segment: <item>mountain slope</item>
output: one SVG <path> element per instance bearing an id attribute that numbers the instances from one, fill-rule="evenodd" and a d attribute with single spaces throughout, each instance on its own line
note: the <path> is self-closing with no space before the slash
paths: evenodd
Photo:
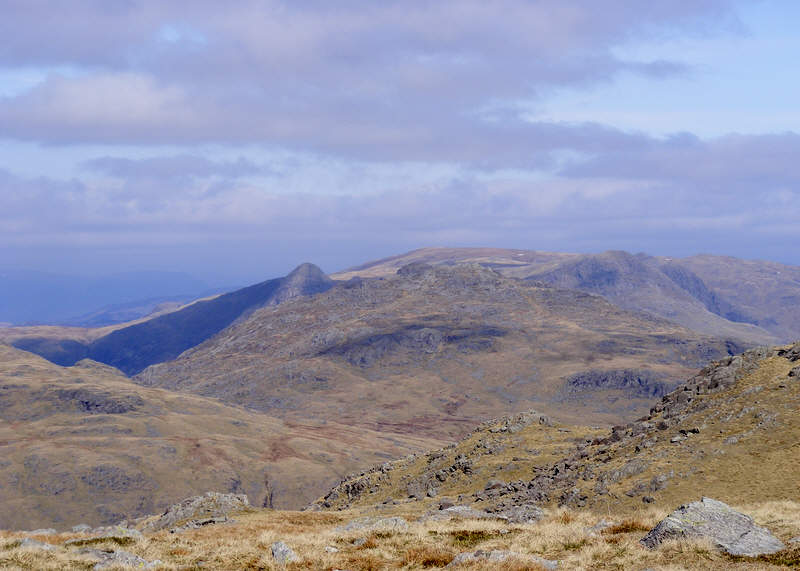
<path id="1" fill-rule="evenodd" d="M 750 323 L 742 323 L 736 319 L 742 319 L 731 306 L 708 289 L 701 279 L 675 261 L 664 265 L 659 259 L 643 255 L 633 255 L 625 252 L 613 251 L 595 255 L 588 255 L 564 262 L 554 269 L 537 268 L 527 277 L 560 287 L 596 293 L 625 309 L 644 311 L 669 319 L 698 332 L 733 337 L 757 343 L 768 343 L 777 340 L 766 331 Z"/>
<path id="2" fill-rule="evenodd" d="M 276 304 L 296 296 L 311 295 L 324 291 L 333 283 L 319 268 L 310 264 L 302 264 L 286 277 L 266 281 L 255 285 L 194 303 L 175 311 L 119 329 L 88 343 L 47 337 L 28 337 L 12 342 L 15 347 L 41 355 L 57 364 L 67 366 L 86 358 L 111 365 L 130 375 L 135 374 L 152 364 L 175 358 L 183 352 L 209 338 L 249 312 L 264 305 Z"/>
<path id="3" fill-rule="evenodd" d="M 678 262 L 699 276 L 708 286 L 733 305 L 743 318 L 788 340 L 800 338 L 800 267 L 768 262 L 717 256 L 701 255 L 683 259 Z"/>
<path id="4" fill-rule="evenodd" d="M 84 522 L 94 525 L 114 523 L 124 518 L 153 513 L 185 497 L 213 490 L 247 493 L 254 504 L 289 508 L 302 506 L 342 476 L 343 472 L 426 446 L 435 441 L 375 433 L 331 423 L 286 422 L 205 398 L 138 386 L 113 368 L 87 360 L 65 369 L 29 353 L 0 344 L 0 528 L 68 527 Z"/>
<path id="5" fill-rule="evenodd" d="M 594 422 L 617 422 L 648 410 L 651 397 L 662 393 L 709 360 L 737 350 L 737 344 L 694 333 L 665 320 L 617 308 L 600 297 L 507 278 L 480 266 L 434 267 L 413 263 L 391 278 L 349 281 L 312 298 L 298 298 L 278 306 L 263 308 L 173 361 L 151 366 L 134 379 L 139 383 L 211 396 L 287 418 L 335 419 L 348 424 L 445 438 L 459 437 L 478 421 L 507 412 L 537 407 L 562 418 L 587 418 Z"/>
<path id="6" fill-rule="evenodd" d="M 450 265 L 458 263 L 477 263 L 494 269 L 506 276 L 530 279 L 601 295 L 624 308 L 652 313 L 699 332 L 737 338 L 751 345 L 790 341 L 800 334 L 800 268 L 762 261 L 750 261 L 718 256 L 696 256 L 689 258 L 664 258 L 614 251 L 597 254 L 573 254 L 487 248 L 427 248 L 372 262 L 332 275 L 336 280 L 356 277 L 383 277 L 393 274 L 399 266 L 418 261 L 439 265 Z"/>
<path id="7" fill-rule="evenodd" d="M 537 412 L 485 423 L 457 445 L 381 466 L 345 480 L 315 505 L 324 508 L 364 507 L 417 497 L 416 512 L 428 509 L 439 501 L 425 496 L 433 488 L 438 496 L 461 497 L 461 501 L 492 512 L 526 504 L 581 507 L 607 512 L 631 514 L 644 503 L 669 510 L 689 499 L 705 495 L 736 504 L 797 499 L 800 489 L 796 473 L 800 460 L 800 343 L 790 346 L 758 349 L 724 359 L 706 368 L 659 401 L 644 418 L 605 432 L 578 426 L 553 424 Z"/>

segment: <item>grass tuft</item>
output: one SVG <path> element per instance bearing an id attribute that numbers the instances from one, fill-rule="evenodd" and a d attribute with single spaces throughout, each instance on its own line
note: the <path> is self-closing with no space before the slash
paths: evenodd
<path id="1" fill-rule="evenodd" d="M 632 519 L 626 519 L 621 522 L 603 530 L 601 534 L 608 535 L 613 535 L 637 532 L 648 532 L 652 528 L 640 520 Z"/>
<path id="2" fill-rule="evenodd" d="M 499 536 L 499 531 L 488 529 L 472 529 L 468 530 L 464 530 L 458 530 L 450 531 L 448 534 L 452 539 L 454 546 L 462 548 L 471 548 L 481 543 Z"/>
<path id="3" fill-rule="evenodd" d="M 402 562 L 403 565 L 420 565 L 425 568 L 432 567 L 442 567 L 449 564 L 455 558 L 456 554 L 453 550 L 439 546 L 426 546 L 413 547 L 404 554 Z"/>

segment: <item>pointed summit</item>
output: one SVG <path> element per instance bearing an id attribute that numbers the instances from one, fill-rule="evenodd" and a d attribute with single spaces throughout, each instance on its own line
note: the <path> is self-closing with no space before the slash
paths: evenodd
<path id="1" fill-rule="evenodd" d="M 311 263 L 304 263 L 298 266 L 283 279 L 281 284 L 278 289 L 269 301 L 269 305 L 276 305 L 293 298 L 301 296 L 312 295 L 326 291 L 332 287 L 334 282 L 317 266 Z"/>

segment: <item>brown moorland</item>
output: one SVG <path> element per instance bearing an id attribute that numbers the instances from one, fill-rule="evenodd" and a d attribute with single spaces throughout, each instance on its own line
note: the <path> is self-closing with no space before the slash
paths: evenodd
<path id="1" fill-rule="evenodd" d="M 211 490 L 247 493 L 254 504 L 281 507 L 304 505 L 348 471 L 434 445 L 438 441 L 406 436 L 401 438 L 336 424 L 280 420 L 203 397 L 138 386 L 111 367 L 85 360 L 74 367 L 60 367 L 34 355 L 0 344 L 0 528 L 27 529 L 42 527 L 68 528 L 79 523 L 105 524 L 157 511 L 185 497 Z"/>

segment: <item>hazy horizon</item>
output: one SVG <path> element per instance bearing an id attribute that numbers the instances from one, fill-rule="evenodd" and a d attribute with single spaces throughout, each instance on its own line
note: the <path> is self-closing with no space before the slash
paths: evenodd
<path id="1" fill-rule="evenodd" d="M 708 0 L 653 6 L 637 2 L 529 1 L 421 3 L 236 3 L 132 2 L 117 6 L 87 0 L 63 6 L 4 1 L 0 55 L 0 272 L 37 271 L 92 277 L 147 271 L 183 273 L 212 287 L 242 285 L 282 275 L 307 260 L 329 272 L 425 246 L 483 246 L 588 253 L 614 249 L 677 257 L 708 253 L 800 265 L 800 164 L 799 80 L 791 72 L 800 41 L 793 28 L 800 5 L 786 1 L 749 2 Z"/>

